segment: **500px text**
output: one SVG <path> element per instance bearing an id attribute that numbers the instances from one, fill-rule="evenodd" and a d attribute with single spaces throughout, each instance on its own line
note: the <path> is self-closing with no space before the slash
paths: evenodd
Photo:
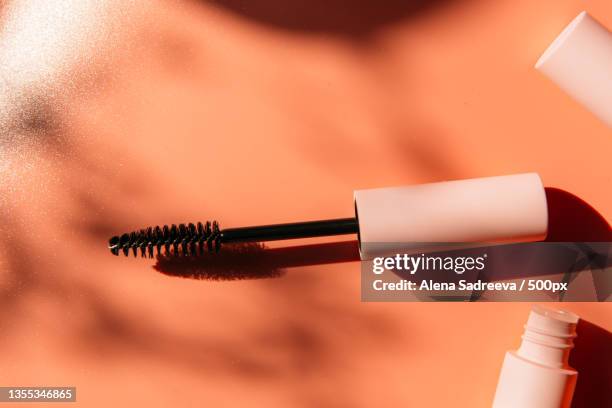
<path id="1" fill-rule="evenodd" d="M 461 280 L 457 283 L 453 282 L 435 282 L 432 280 L 424 280 L 419 283 L 407 280 L 402 280 L 394 282 L 387 282 L 379 279 L 372 282 L 373 289 L 377 291 L 453 291 L 457 290 L 474 291 L 488 290 L 493 291 L 522 291 L 525 289 L 528 291 L 541 291 L 556 292 L 568 290 L 568 283 L 560 282 L 554 282 L 550 280 L 521 280 L 520 285 L 516 282 L 488 282 L 480 280 L 472 282 Z"/>

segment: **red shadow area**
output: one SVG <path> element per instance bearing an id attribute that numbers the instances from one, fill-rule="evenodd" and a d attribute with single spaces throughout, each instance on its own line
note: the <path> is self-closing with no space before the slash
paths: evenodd
<path id="1" fill-rule="evenodd" d="M 545 189 L 548 204 L 549 220 L 549 224 L 548 233 L 546 241 L 553 242 L 589 242 L 612 241 L 612 231 L 606 219 L 596 210 L 583 200 L 570 193 L 560 189 L 548 187 Z"/>
<path id="2" fill-rule="evenodd" d="M 572 404 L 572 408 L 612 407 L 612 333 L 594 324 L 584 320 L 580 320 L 577 327 L 577 337 L 575 341 L 575 346 L 570 355 L 570 365 L 578 371 L 578 379 Z"/>

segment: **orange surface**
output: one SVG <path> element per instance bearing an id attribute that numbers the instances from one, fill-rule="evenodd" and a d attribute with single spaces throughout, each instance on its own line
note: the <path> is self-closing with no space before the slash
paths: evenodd
<path id="1" fill-rule="evenodd" d="M 217 219 L 224 227 L 351 216 L 353 189 L 535 171 L 540 173 L 546 185 L 568 191 L 590 204 L 609 222 L 612 215 L 611 174 L 612 131 L 532 68 L 540 53 L 582 8 L 612 28 L 612 4 L 608 1 L 451 0 L 409 1 L 239 1 L 105 2 L 73 1 L 61 6 L 57 2 L 13 0 L 0 8 L 0 271 L 0 385 L 76 385 L 81 406 L 326 406 L 490 407 L 504 351 L 517 347 L 530 304 L 360 303 L 358 262 L 289 267 L 281 277 L 223 282 L 175 278 L 156 272 L 149 260 L 116 258 L 107 253 L 106 240 L 113 234 L 152 224 Z M 596 391 L 580 389 L 575 406 L 596 406 L 611 399 L 604 378 L 612 328 L 612 304 L 564 304 L 588 321 L 577 361 Z"/>

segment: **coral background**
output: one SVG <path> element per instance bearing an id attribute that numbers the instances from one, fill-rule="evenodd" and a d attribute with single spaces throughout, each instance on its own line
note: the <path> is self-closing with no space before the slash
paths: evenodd
<path id="1" fill-rule="evenodd" d="M 78 406 L 99 406 L 438 407 L 490 407 L 504 351 L 517 347 L 530 304 L 360 303 L 359 265 L 350 255 L 330 264 L 305 251 L 281 274 L 249 276 L 262 278 L 226 281 L 194 280 L 158 273 L 151 260 L 115 258 L 106 249 L 106 239 L 117 233 L 155 224 L 215 219 L 226 227 L 352 216 L 353 189 L 537 171 L 547 185 L 581 198 L 556 211 L 555 232 L 560 239 L 609 239 L 612 131 L 532 68 L 539 55 L 570 20 L 584 8 L 608 27 L 612 27 L 612 4 L 608 1 L 546 0 L 314 1 L 249 0 L 189 1 L 12 1 L 0 7 L 0 312 L 0 386 L 76 385 Z M 562 306 L 584 317 L 572 363 L 582 371 L 574 407 L 611 406 L 612 304 L 575 303 Z M 290 245 L 321 244 L 331 240 L 313 240 Z M 353 243 L 340 245 L 349 254 Z"/>

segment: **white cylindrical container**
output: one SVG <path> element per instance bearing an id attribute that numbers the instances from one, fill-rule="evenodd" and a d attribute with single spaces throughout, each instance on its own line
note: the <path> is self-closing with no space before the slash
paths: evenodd
<path id="1" fill-rule="evenodd" d="M 540 177 L 535 173 L 442 182 L 401 187 L 360 190 L 354 192 L 355 210 L 359 226 L 359 243 L 361 258 L 367 260 L 375 257 L 423 250 L 430 243 L 436 249 L 441 249 L 438 244 L 449 243 L 499 243 L 537 241 L 545 238 L 548 224 L 548 215 L 546 195 Z"/>
<path id="2" fill-rule="evenodd" d="M 584 11 L 571 22 L 553 42 L 538 60 L 535 67 L 548 77 L 567 93 L 585 106 L 608 125 L 612 127 L 612 33 Z"/>
<path id="3" fill-rule="evenodd" d="M 522 343 L 518 350 L 507 352 L 503 364 L 492 408 L 569 408 L 571 403 L 578 373 L 568 365 L 569 352 L 573 346 L 573 340 L 576 336 L 575 330 L 579 317 L 571 313 L 547 309 L 540 306 L 534 306 L 531 312 L 522 337 Z"/>

